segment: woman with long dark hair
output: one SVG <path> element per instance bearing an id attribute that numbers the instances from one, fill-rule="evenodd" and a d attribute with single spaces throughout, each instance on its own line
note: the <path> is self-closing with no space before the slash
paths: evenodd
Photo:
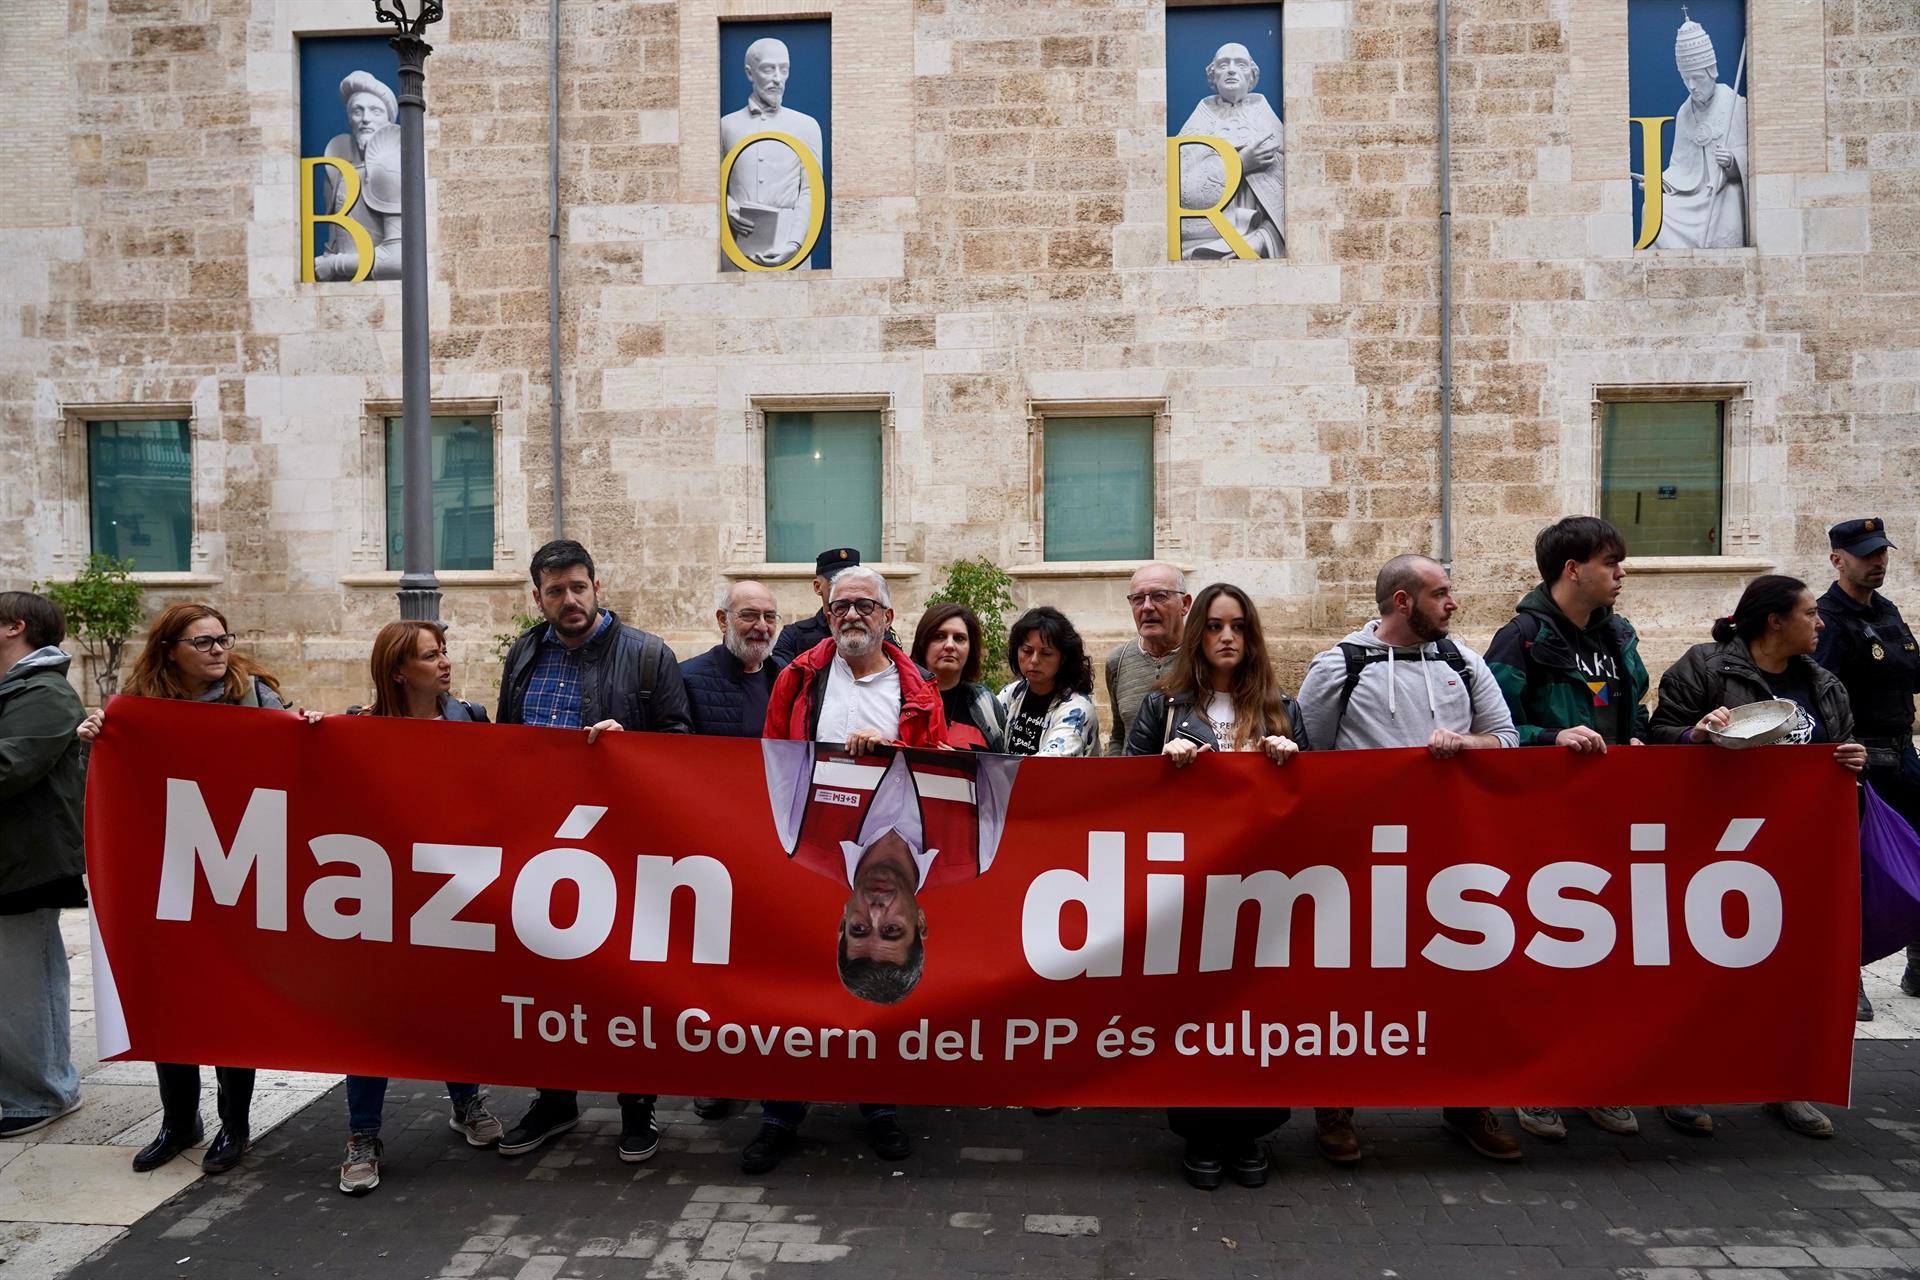
<path id="1" fill-rule="evenodd" d="M 386 624 L 375 638 L 370 663 L 374 700 L 357 714 L 488 724 L 485 708 L 451 696 L 452 668 L 442 624 L 410 619 Z M 349 1195 L 365 1194 L 379 1185 L 383 1146 L 380 1137 L 388 1078 L 352 1075 L 345 1077 L 350 1136 L 340 1172 L 339 1189 Z M 496 1146 L 503 1137 L 503 1124 L 489 1112 L 477 1084 L 445 1082 L 453 1114 L 449 1123 L 472 1147 Z"/>
<path id="2" fill-rule="evenodd" d="M 123 692 L 130 695 L 216 703 L 278 711 L 289 709 L 275 677 L 235 649 L 236 639 L 222 613 L 208 604 L 182 603 L 168 607 L 152 625 Z M 199 1117 L 200 1068 L 193 1064 L 156 1063 L 163 1112 L 161 1128 L 155 1138 L 131 1159 L 135 1172 L 155 1170 L 200 1141 L 204 1133 Z M 250 1143 L 250 1104 L 255 1075 L 253 1068 L 215 1066 L 219 1128 L 201 1163 L 207 1173 L 221 1173 L 236 1165 Z M 83 741 L 93 742 L 104 724 L 105 712 L 98 709 L 87 716 L 76 732 Z M 297 712 L 312 721 L 318 713 Z"/>
<path id="3" fill-rule="evenodd" d="M 1257 610 L 1245 590 L 1217 582 L 1201 590 L 1189 611 L 1175 664 L 1144 699 L 1126 741 L 1128 755 L 1165 754 L 1177 768 L 1190 764 L 1201 751 L 1260 751 L 1277 765 L 1285 765 L 1306 746 L 1304 723 L 1273 671 Z M 1169 1108 L 1168 1124 L 1186 1143 L 1184 1167 L 1188 1182 L 1200 1189 L 1218 1188 L 1225 1172 L 1244 1186 L 1258 1187 L 1268 1179 L 1269 1161 L 1260 1139 L 1290 1118 L 1288 1108 Z"/>
<path id="4" fill-rule="evenodd" d="M 930 605 L 920 619 L 913 638 L 910 655 L 916 664 L 931 672 L 940 693 L 949 728 L 948 743 L 955 747 L 996 752 L 1005 750 L 1005 712 L 992 692 L 981 681 L 982 653 L 981 627 L 975 614 L 964 605 L 948 602 Z"/>
<path id="5" fill-rule="evenodd" d="M 1016 678 L 996 695 L 1007 718 L 1006 749 L 1009 754 L 1066 757 L 1096 756 L 1100 753 L 1098 714 L 1092 699 L 1092 668 L 1082 639 L 1064 614 L 1049 605 L 1029 609 L 1011 626 L 1007 658 Z"/>
<path id="6" fill-rule="evenodd" d="M 1695 645 L 1661 676 L 1659 703 L 1650 720 L 1649 735 L 1654 743 L 1708 743 L 1708 732 L 1728 725 L 1733 707 L 1782 698 L 1796 705 L 1795 721 L 1780 741 L 1785 744 L 1831 744 L 1837 765 L 1857 774 L 1866 765 L 1866 748 L 1854 740 L 1854 720 L 1846 691 L 1840 680 L 1811 659 L 1823 624 L 1813 592 L 1799 578 L 1765 574 L 1746 585 L 1733 613 L 1712 623 L 1712 642 Z M 1807 1101 L 1767 1104 L 1790 1128 L 1807 1136 L 1832 1137 L 1832 1121 Z M 1662 1106 L 1662 1115 L 1675 1127 L 1701 1136 L 1712 1132 L 1713 1120 L 1702 1106 Z"/>

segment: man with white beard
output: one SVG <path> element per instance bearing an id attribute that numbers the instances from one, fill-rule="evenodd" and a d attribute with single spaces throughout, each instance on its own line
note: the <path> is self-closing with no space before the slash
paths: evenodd
<path id="1" fill-rule="evenodd" d="M 776 680 L 766 716 L 764 738 L 842 744 L 852 756 L 870 755 L 883 744 L 939 750 L 945 743 L 947 726 L 939 689 L 902 649 L 884 638 L 894 619 L 888 585 L 881 575 L 867 566 L 852 566 L 833 576 L 826 607 L 831 636 L 796 656 Z M 770 1100 L 763 1102 L 761 1130 L 742 1152 L 742 1172 L 756 1176 L 770 1171 L 798 1145 L 797 1132 L 809 1109 L 805 1102 Z M 911 1150 L 910 1138 L 898 1124 L 893 1103 L 861 1103 L 866 1140 L 879 1157 L 890 1162 L 907 1158 Z"/>
<path id="2" fill-rule="evenodd" d="M 400 131 L 397 121 L 397 100 L 392 90 L 369 72 L 357 69 L 342 80 L 340 90 L 349 130 L 330 139 L 324 155 L 352 164 L 360 177 L 360 194 L 350 209 L 342 209 L 344 191 L 341 175 L 331 166 L 321 166 L 327 181 L 327 212 L 337 215 L 344 213 L 365 228 L 375 248 L 369 279 L 399 279 L 401 254 Z M 352 280 L 361 266 L 359 251 L 345 227 L 333 226 L 326 249 L 314 261 L 314 278 L 319 281 Z"/>
<path id="3" fill-rule="evenodd" d="M 779 618 L 773 595 L 764 584 L 742 580 L 722 589 L 715 606 L 722 643 L 681 663 L 694 734 L 760 738 L 774 681 L 786 662 L 770 654 Z"/>

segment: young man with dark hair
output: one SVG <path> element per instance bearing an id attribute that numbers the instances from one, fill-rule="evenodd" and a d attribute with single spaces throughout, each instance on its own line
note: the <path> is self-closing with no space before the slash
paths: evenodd
<path id="1" fill-rule="evenodd" d="M 577 541 L 555 540 L 538 549 L 531 563 L 532 600 L 544 621 L 519 636 L 506 655 L 496 718 L 499 722 L 584 730 L 589 744 L 608 731 L 690 732 L 687 696 L 676 657 L 661 638 L 621 622 L 616 614 L 599 606 L 600 586 L 590 554 Z M 524 1153 L 573 1128 L 581 1119 L 575 1091 L 541 1088 L 525 1116 L 506 1135 L 497 1148 L 504 1157 Z M 646 1160 L 657 1150 L 656 1094 L 619 1093 L 622 1121 L 618 1158 L 631 1164 Z"/>
<path id="2" fill-rule="evenodd" d="M 0 1138 L 22 1137 L 46 1126 L 80 1106 L 80 1081 L 70 1055 L 70 972 L 58 921 L 61 909 L 86 906 L 82 823 L 85 771 L 75 730 L 86 713 L 67 679 L 70 657 L 58 647 L 65 635 L 64 617 L 56 603 L 29 592 L 0 592 L 0 974 L 5 974 L 6 998 L 0 1001 Z"/>
<path id="3" fill-rule="evenodd" d="M 1509 707 L 1521 746 L 1558 745 L 1581 754 L 1604 754 L 1610 746 L 1642 745 L 1651 715 L 1643 704 L 1651 679 L 1638 653 L 1637 632 L 1614 608 L 1625 576 L 1626 541 L 1617 528 L 1596 516 L 1569 516 L 1542 530 L 1535 540 L 1535 558 L 1542 582 L 1519 601 L 1517 614 L 1492 637 L 1485 656 Z M 1519 1125 L 1539 1138 L 1564 1139 L 1565 1126 L 1555 1107 L 1517 1107 Z M 1598 1128 L 1617 1134 L 1638 1133 L 1638 1121 L 1630 1107 L 1581 1107 Z M 1677 1128 L 1694 1129 L 1699 1108 L 1671 1107 L 1662 1111 Z"/>

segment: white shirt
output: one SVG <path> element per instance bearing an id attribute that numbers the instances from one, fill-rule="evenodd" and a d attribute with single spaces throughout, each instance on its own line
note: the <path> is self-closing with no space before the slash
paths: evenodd
<path id="1" fill-rule="evenodd" d="M 900 718 L 900 684 L 898 668 L 889 659 L 878 672 L 864 677 L 855 676 L 845 659 L 836 652 L 821 709 L 816 740 L 843 744 L 855 730 L 869 730 L 890 741 L 898 738 Z"/>

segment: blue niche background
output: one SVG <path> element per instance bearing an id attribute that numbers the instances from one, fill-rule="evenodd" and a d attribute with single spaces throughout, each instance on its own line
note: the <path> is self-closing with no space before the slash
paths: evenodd
<path id="1" fill-rule="evenodd" d="M 825 155 L 819 157 L 828 196 L 821 234 L 810 257 L 814 270 L 831 267 L 832 175 L 832 58 L 831 23 L 826 18 L 749 22 L 723 22 L 720 27 L 719 70 L 719 109 L 721 117 L 745 107 L 752 88 L 744 70 L 746 49 L 761 38 L 776 38 L 787 44 L 791 68 L 782 104 L 812 117 L 819 123 Z M 718 149 L 718 121 L 716 117 L 714 139 L 716 167 L 723 156 Z"/>
<path id="2" fill-rule="evenodd" d="M 1260 70 L 1254 92 L 1262 94 L 1275 114 L 1285 121 L 1282 88 L 1282 34 L 1280 5 L 1222 5 L 1199 7 L 1169 7 L 1166 12 L 1167 54 L 1167 137 L 1175 136 L 1198 102 L 1214 93 L 1204 73 L 1221 45 L 1236 42 L 1246 46 Z"/>
<path id="3" fill-rule="evenodd" d="M 1742 96 L 1749 96 L 1746 67 L 1741 66 L 1746 36 L 1746 0 L 1631 0 L 1629 11 L 1629 117 L 1673 116 L 1688 94 L 1675 63 L 1675 40 L 1681 24 L 1688 18 L 1702 25 L 1714 45 L 1721 81 Z M 1671 119 L 1661 125 L 1661 154 L 1656 163 L 1645 158 L 1641 127 L 1624 121 L 1630 139 L 1629 172 L 1647 174 L 1652 181 L 1663 170 L 1673 142 L 1674 123 Z M 1636 184 L 1632 190 L 1634 244 L 1641 239 L 1644 190 Z"/>
<path id="4" fill-rule="evenodd" d="M 348 130 L 346 111 L 338 90 L 342 79 L 355 70 L 365 70 L 387 85 L 398 97 L 397 55 L 385 35 L 303 37 L 298 41 L 299 103 L 299 154 L 302 159 L 324 156 L 330 139 Z M 313 212 L 326 214 L 326 170 L 316 173 Z M 316 228 L 316 246 L 324 247 L 330 228 L 326 223 Z"/>

